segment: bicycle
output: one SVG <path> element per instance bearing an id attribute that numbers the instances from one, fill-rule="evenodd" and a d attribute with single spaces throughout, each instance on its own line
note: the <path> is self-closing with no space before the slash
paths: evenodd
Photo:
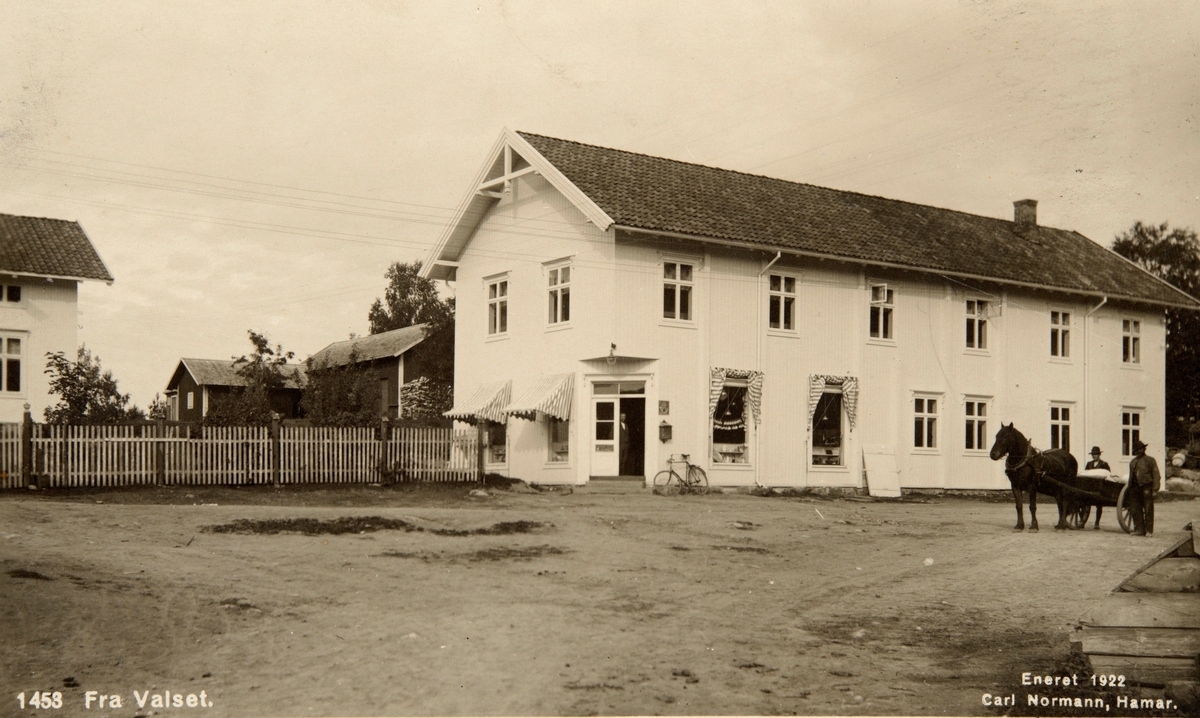
<path id="1" fill-rule="evenodd" d="M 676 459 L 674 454 L 667 459 L 668 469 L 658 472 L 655 476 L 653 482 L 654 493 L 666 496 L 673 496 L 683 493 L 706 494 L 709 489 L 707 476 L 703 469 L 689 462 L 689 454 L 680 454 L 681 459 Z M 685 468 L 682 476 L 673 468 L 677 464 L 683 464 Z"/>

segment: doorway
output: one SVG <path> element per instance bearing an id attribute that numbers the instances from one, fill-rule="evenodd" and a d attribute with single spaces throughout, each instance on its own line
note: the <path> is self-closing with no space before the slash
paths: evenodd
<path id="1" fill-rule="evenodd" d="M 621 476 L 644 478 L 645 430 L 645 397 L 620 397 L 620 413 L 621 417 L 619 467 Z"/>
<path id="2" fill-rule="evenodd" d="M 591 387 L 592 412 L 590 477 L 645 477 L 645 381 L 593 381 Z"/>

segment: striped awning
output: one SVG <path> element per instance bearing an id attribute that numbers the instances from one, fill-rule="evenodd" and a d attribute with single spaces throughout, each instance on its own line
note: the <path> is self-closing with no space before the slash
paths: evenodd
<path id="1" fill-rule="evenodd" d="M 825 390 L 826 386 L 840 386 L 843 394 L 843 404 L 851 429 L 854 429 L 856 422 L 856 408 L 858 393 L 858 381 L 856 377 L 846 376 L 818 375 L 810 375 L 810 386 L 808 407 L 809 421 L 811 425 L 818 401 Z"/>
<path id="2" fill-rule="evenodd" d="M 511 379 L 481 385 L 471 394 L 454 405 L 450 410 L 443 413 L 444 417 L 473 423 L 483 420 L 501 423 L 505 423 L 507 419 L 504 409 L 509 403 L 511 396 Z"/>
<path id="3" fill-rule="evenodd" d="M 760 371 L 712 367 L 710 371 L 710 385 L 709 418 L 713 418 L 718 402 L 727 379 L 745 381 L 747 389 L 744 407 L 749 409 L 755 426 L 759 424 L 763 380 L 764 376 Z"/>
<path id="4" fill-rule="evenodd" d="M 564 421 L 570 419 L 572 403 L 574 373 L 543 376 L 518 399 L 508 406 L 505 411 L 508 415 L 529 420 L 536 420 L 536 414 L 540 412 Z"/>

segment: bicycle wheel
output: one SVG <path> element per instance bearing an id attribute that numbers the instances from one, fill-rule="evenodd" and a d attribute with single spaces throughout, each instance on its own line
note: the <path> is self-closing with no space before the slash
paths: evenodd
<path id="1" fill-rule="evenodd" d="M 673 476 L 678 477 L 673 470 L 662 470 L 656 474 L 653 480 L 653 490 L 655 494 L 662 495 L 674 495 L 679 493 L 679 487 L 677 481 L 674 491 L 669 491 L 670 478 Z"/>
<path id="2" fill-rule="evenodd" d="M 671 496 L 675 496 L 679 494 L 683 488 L 684 481 L 680 475 L 671 469 L 664 491 L 664 495 Z"/>
<path id="3" fill-rule="evenodd" d="M 704 495 L 708 493 L 709 487 L 707 476 L 703 469 L 694 465 L 689 466 L 687 474 L 688 478 L 688 487 L 691 492 L 700 495 Z"/>

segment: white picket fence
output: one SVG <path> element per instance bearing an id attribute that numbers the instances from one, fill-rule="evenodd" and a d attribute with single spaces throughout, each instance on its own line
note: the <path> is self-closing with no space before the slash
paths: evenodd
<path id="1" fill-rule="evenodd" d="M 0 427 L 0 489 L 7 488 L 17 488 L 21 486 L 22 455 L 21 424 L 2 423 Z"/>
<path id="2" fill-rule="evenodd" d="M 120 486 L 157 483 L 227 485 L 272 483 L 273 465 L 277 460 L 279 483 L 364 483 L 384 480 L 462 482 L 478 480 L 477 458 L 478 444 L 475 432 L 431 427 L 391 427 L 387 443 L 379 440 L 379 429 L 281 426 L 276 440 L 267 427 L 206 427 L 141 425 L 127 426 L 70 426 L 34 424 L 31 444 L 34 474 L 43 482 L 53 487 Z M 0 472 L 10 463 L 13 467 L 0 487 L 15 488 L 21 483 L 20 424 L 12 431 L 0 425 Z"/>

